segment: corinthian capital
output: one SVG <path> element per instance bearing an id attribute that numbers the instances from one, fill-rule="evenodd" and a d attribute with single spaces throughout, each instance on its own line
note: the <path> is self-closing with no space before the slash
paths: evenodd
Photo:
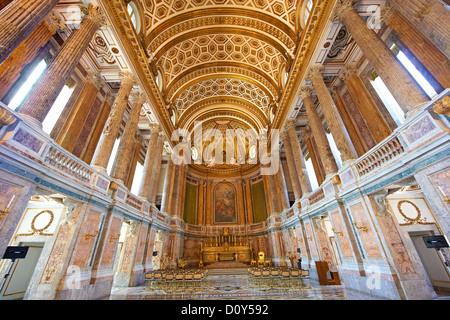
<path id="1" fill-rule="evenodd" d="M 88 6 L 80 5 L 81 10 L 84 15 L 84 19 L 88 19 L 92 20 L 97 23 L 100 27 L 105 26 L 105 27 L 109 25 L 108 21 L 106 17 L 101 10 L 99 6 L 90 3 Z"/>
<path id="2" fill-rule="evenodd" d="M 309 68 L 307 78 L 318 77 L 322 77 L 322 73 L 324 70 L 324 66 L 320 65 L 316 65 Z"/>
<path id="3" fill-rule="evenodd" d="M 305 86 L 306 87 L 301 87 L 298 93 L 299 97 L 302 99 L 306 98 L 310 96 L 311 96 L 312 92 L 313 91 L 311 87 L 307 87 Z"/>
<path id="4" fill-rule="evenodd" d="M 338 77 L 341 81 L 346 82 L 349 76 L 350 76 L 356 73 L 357 71 L 357 69 L 355 65 L 353 64 L 349 65 L 346 65 L 342 70 Z"/>
<path id="5" fill-rule="evenodd" d="M 339 20 L 340 21 L 345 14 L 350 10 L 353 10 L 355 5 L 359 2 L 359 0 L 355 1 L 356 0 L 338 0 L 338 1 L 334 10 L 332 18 L 333 21 Z"/>
<path id="6" fill-rule="evenodd" d="M 123 84 L 129 82 L 133 84 L 133 85 L 137 84 L 137 79 L 135 75 L 133 73 L 129 72 L 121 72 L 123 71 L 119 72 L 119 75 L 121 79 L 121 83 Z"/>
<path id="7" fill-rule="evenodd" d="M 147 98 L 145 93 L 143 92 L 134 92 L 131 94 L 131 98 L 134 104 L 141 105 L 142 105 L 146 102 Z"/>

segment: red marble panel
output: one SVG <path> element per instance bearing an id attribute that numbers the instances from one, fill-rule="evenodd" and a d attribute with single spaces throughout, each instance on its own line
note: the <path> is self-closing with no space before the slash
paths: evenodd
<path id="1" fill-rule="evenodd" d="M 352 257 L 353 253 L 351 247 L 347 234 L 346 234 L 344 226 L 340 213 L 335 213 L 331 215 L 331 218 L 335 229 L 335 233 L 342 233 L 342 235 L 340 234 L 337 237 L 344 257 Z"/>
<path id="2" fill-rule="evenodd" d="M 99 234 L 100 221 L 102 216 L 101 214 L 93 211 L 89 212 L 89 213 L 80 236 L 79 243 L 77 247 L 73 265 L 82 266 L 86 266 L 88 263 L 92 248 L 96 238 Z"/>
<path id="3" fill-rule="evenodd" d="M 114 253 L 115 248 L 117 244 L 118 239 L 120 230 L 122 225 L 122 221 L 121 220 L 117 218 L 113 218 L 111 223 L 110 228 L 106 242 L 103 251 L 102 259 L 101 263 L 104 264 L 109 264 L 113 261 L 112 260 Z"/>
<path id="4" fill-rule="evenodd" d="M 353 219 L 357 224 L 358 227 L 363 227 L 367 228 L 367 231 L 359 230 L 360 238 L 361 238 L 367 253 L 371 257 L 382 257 L 381 253 L 379 248 L 373 231 L 371 228 L 366 211 L 364 209 L 363 205 L 360 203 L 350 207 L 352 214 Z"/>

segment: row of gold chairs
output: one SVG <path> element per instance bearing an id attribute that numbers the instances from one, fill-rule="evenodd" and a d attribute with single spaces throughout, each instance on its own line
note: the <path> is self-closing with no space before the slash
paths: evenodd
<path id="1" fill-rule="evenodd" d="M 169 291 L 177 291 L 184 290 L 190 288 L 196 288 L 200 286 L 209 273 L 207 269 L 191 268 L 193 269 L 176 269 L 154 270 L 146 273 L 145 278 L 147 282 L 147 288 L 164 290 Z"/>
<path id="2" fill-rule="evenodd" d="M 309 276 L 309 270 L 300 270 L 300 269 L 283 266 L 273 266 L 271 267 L 253 267 L 248 269 L 249 281 L 250 284 L 258 286 L 267 286 L 271 287 L 278 286 L 285 286 L 289 287 L 298 284 L 301 278 Z"/>

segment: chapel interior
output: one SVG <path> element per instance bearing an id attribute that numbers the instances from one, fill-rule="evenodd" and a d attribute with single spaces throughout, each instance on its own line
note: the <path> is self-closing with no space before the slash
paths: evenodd
<path id="1" fill-rule="evenodd" d="M 63 300 L 132 299 L 145 295 L 151 299 L 207 297 L 220 299 L 242 289 L 241 296 L 257 299 L 273 289 L 278 298 L 308 299 L 307 288 L 323 288 L 323 298 L 350 299 L 350 291 L 358 298 L 398 300 L 433 300 L 450 298 L 450 147 L 450 60 L 450 3 L 443 0 L 0 0 L 0 151 L 0 300 Z M 227 293 L 226 279 L 239 279 Z"/>

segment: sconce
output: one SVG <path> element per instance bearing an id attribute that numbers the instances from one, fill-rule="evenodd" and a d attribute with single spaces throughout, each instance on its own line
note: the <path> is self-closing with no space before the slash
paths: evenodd
<path id="1" fill-rule="evenodd" d="M 332 231 L 339 236 L 343 237 L 341 236 L 343 236 L 343 232 L 336 232 L 334 228 L 332 226 Z"/>
<path id="2" fill-rule="evenodd" d="M 100 229 L 98 229 L 94 235 L 92 235 L 86 234 L 85 236 L 85 240 L 90 240 L 88 239 L 95 238 L 99 233 Z"/>
<path id="3" fill-rule="evenodd" d="M 109 242 L 114 242 L 114 241 L 119 239 L 121 234 L 120 233 L 116 236 L 118 237 L 111 237 L 109 240 Z"/>
<path id="4" fill-rule="evenodd" d="M 7 213 L 9 212 L 9 209 L 12 203 L 15 198 L 16 195 L 13 195 L 13 196 L 10 200 L 8 204 L 4 210 L 0 210 L 0 219 L 2 219 L 6 214 Z"/>
<path id="5" fill-rule="evenodd" d="M 359 227 L 356 222 L 353 222 L 354 226 L 358 229 L 363 230 L 361 231 L 367 232 L 367 228 L 365 227 Z"/>

